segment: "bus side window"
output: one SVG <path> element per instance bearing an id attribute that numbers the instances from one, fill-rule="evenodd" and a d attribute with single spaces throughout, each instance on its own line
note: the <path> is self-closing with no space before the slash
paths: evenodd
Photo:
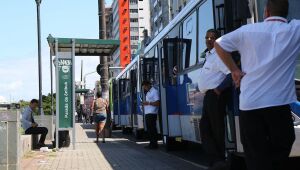
<path id="1" fill-rule="evenodd" d="M 207 30 L 214 28 L 214 23 L 213 10 L 213 6 L 211 1 L 207 1 L 203 4 L 202 4 L 198 10 L 198 39 L 199 37 L 198 43 L 199 41 L 198 50 L 198 63 L 202 65 L 205 59 L 205 51 L 206 49 L 205 38 Z"/>
<path id="2" fill-rule="evenodd" d="M 182 43 L 182 62 L 183 69 L 185 69 L 195 65 L 196 64 L 197 46 L 197 13 L 195 10 L 194 13 L 193 13 L 187 18 L 186 19 L 183 24 L 183 39 L 187 39 L 190 40 L 191 44 L 191 49 L 196 49 L 194 50 L 190 50 L 189 56 L 187 53 L 186 55 L 186 50 L 185 50 L 187 47 L 185 43 Z"/>

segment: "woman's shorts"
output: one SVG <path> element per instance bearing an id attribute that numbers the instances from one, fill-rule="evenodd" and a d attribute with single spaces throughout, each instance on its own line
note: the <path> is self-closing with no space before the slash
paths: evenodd
<path id="1" fill-rule="evenodd" d="M 94 119 L 95 123 L 98 123 L 96 124 L 101 123 L 105 123 L 106 121 L 106 114 L 100 113 L 94 115 Z"/>

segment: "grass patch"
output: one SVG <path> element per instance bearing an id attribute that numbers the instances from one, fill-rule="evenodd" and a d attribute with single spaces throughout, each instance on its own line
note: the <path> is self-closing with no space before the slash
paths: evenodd
<path id="1" fill-rule="evenodd" d="M 30 158 L 34 157 L 35 153 L 34 151 L 30 151 L 28 152 L 25 154 L 24 154 L 23 158 L 27 159 Z"/>
<path id="2" fill-rule="evenodd" d="M 57 153 L 53 152 L 49 152 L 47 155 L 47 156 L 52 157 L 56 157 L 57 155 Z"/>

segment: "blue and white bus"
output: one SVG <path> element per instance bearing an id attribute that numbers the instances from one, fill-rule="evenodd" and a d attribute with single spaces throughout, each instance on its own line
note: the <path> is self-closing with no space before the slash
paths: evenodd
<path id="1" fill-rule="evenodd" d="M 160 132 L 163 137 L 163 141 L 167 148 L 178 142 L 185 141 L 197 143 L 201 143 L 200 132 L 200 121 L 202 113 L 203 101 L 204 94 L 200 92 L 198 88 L 199 72 L 203 65 L 203 60 L 200 55 L 206 50 L 205 40 L 205 36 L 208 29 L 214 28 L 220 30 L 223 35 L 245 24 L 263 21 L 263 11 L 266 0 L 250 0 L 248 5 L 248 0 L 191 0 L 187 5 L 151 42 L 140 55 L 135 58 L 116 78 L 113 87 L 115 122 L 120 126 L 133 128 L 134 132 L 138 132 L 144 129 L 144 115 L 140 102 L 143 95 L 140 85 L 143 80 L 150 80 L 160 92 L 161 98 L 161 104 L 158 123 Z M 237 93 L 234 89 L 232 92 L 235 97 L 230 101 L 231 105 L 228 108 L 228 113 L 226 117 L 226 150 L 238 152 L 244 152 L 240 140 L 239 133 L 238 108 Z M 300 6 L 300 1 L 296 0 L 290 0 L 290 13 L 289 18 L 293 18 L 300 19 L 300 13 L 297 8 Z M 293 156 L 300 156 L 300 140 L 297 138 L 291 154 Z M 295 126 L 296 135 L 300 138 L 300 126 Z M 297 64 L 297 75 L 300 76 L 300 69 Z M 294 118 L 298 119 L 296 113 Z"/>

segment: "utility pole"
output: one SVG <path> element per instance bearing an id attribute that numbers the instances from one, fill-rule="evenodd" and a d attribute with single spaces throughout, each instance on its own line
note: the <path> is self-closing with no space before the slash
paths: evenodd
<path id="1" fill-rule="evenodd" d="M 108 99 L 109 95 L 108 88 L 108 67 L 107 56 L 99 56 L 100 60 L 101 76 L 100 80 L 102 93 L 102 97 Z M 98 0 L 98 7 L 99 25 L 99 39 L 106 39 L 106 27 L 105 8 L 105 0 Z"/>
<path id="2" fill-rule="evenodd" d="M 39 104 L 38 111 L 39 115 L 44 115 L 44 111 L 43 113 L 42 108 L 43 110 L 42 105 L 42 70 L 41 53 L 41 37 L 40 20 L 40 5 L 42 1 L 43 0 L 34 0 L 36 1 L 37 15 L 37 26 L 38 42 L 38 67 L 39 83 Z"/>
<path id="3" fill-rule="evenodd" d="M 80 81 L 81 85 L 81 89 L 83 89 L 83 60 L 81 60 L 81 83 Z"/>

